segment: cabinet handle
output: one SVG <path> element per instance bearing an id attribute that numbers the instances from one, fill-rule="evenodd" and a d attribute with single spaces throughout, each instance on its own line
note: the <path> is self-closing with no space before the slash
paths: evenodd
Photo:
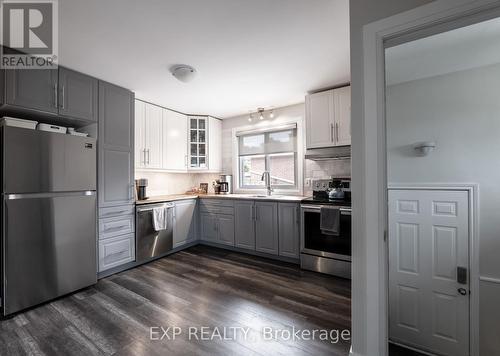
<path id="1" fill-rule="evenodd" d="M 251 211 L 251 219 L 254 220 L 255 220 L 255 214 L 254 210 L 255 206 L 252 206 Z"/>
<path id="2" fill-rule="evenodd" d="M 107 228 L 105 226 L 104 231 L 105 232 L 113 232 L 121 230 L 125 228 L 127 228 L 130 226 L 128 225 L 120 225 L 118 226 Z"/>
<path id="3" fill-rule="evenodd" d="M 62 85 L 61 90 L 61 96 L 62 94 L 61 101 L 61 108 L 64 109 L 65 109 L 65 87 L 66 86 Z"/>
<path id="4" fill-rule="evenodd" d="M 334 142 L 335 141 L 334 134 L 334 125 L 332 122 L 330 125 L 330 138 L 331 142 Z"/>
<path id="5" fill-rule="evenodd" d="M 58 85 L 56 82 L 54 85 L 54 104 L 55 108 L 58 108 Z"/>
<path id="6" fill-rule="evenodd" d="M 104 218 L 117 216 L 125 214 L 130 212 L 130 210 L 118 210 L 120 211 L 115 211 L 107 213 L 108 214 L 104 214 L 99 218 Z"/>
<path id="7" fill-rule="evenodd" d="M 339 127 L 338 123 L 335 124 L 336 139 L 337 143 L 339 140 Z"/>
<path id="8" fill-rule="evenodd" d="M 147 151 L 147 163 L 149 166 L 150 162 L 150 150 L 149 149 L 145 150 Z"/>
<path id="9" fill-rule="evenodd" d="M 257 222 L 258 218 L 258 208 L 259 207 L 255 206 L 255 219 Z"/>

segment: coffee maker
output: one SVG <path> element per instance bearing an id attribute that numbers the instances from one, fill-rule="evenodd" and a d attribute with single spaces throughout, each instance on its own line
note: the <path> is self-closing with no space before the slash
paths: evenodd
<path id="1" fill-rule="evenodd" d="M 137 198 L 139 200 L 144 200 L 148 199 L 146 192 L 146 188 L 148 185 L 148 180 L 146 179 L 136 179 L 135 182 L 136 186 Z"/>
<path id="2" fill-rule="evenodd" d="M 232 175 L 220 175 L 219 183 L 220 185 L 220 194 L 232 194 L 233 192 L 232 179 Z"/>

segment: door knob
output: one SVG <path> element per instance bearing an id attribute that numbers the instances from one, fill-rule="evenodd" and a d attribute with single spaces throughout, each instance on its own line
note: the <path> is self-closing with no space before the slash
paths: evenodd
<path id="1" fill-rule="evenodd" d="M 459 288 L 458 291 L 458 293 L 462 295 L 466 295 L 467 294 L 467 290 L 464 288 Z"/>

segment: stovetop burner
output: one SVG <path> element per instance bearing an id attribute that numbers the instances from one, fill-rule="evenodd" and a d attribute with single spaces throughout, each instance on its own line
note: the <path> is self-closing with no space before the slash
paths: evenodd
<path id="1" fill-rule="evenodd" d="M 312 197 L 306 198 L 301 201 L 302 204 L 312 204 L 325 205 L 340 206 L 351 207 L 351 201 L 349 200 L 331 200 L 327 198 L 329 197 L 323 198 L 325 197 L 316 197 Z"/>
<path id="2" fill-rule="evenodd" d="M 341 179 L 329 179 L 331 180 L 323 179 L 315 180 L 312 182 L 313 186 L 313 196 L 305 199 L 300 202 L 306 204 L 330 205 L 337 206 L 351 207 L 351 199 L 350 180 L 345 178 Z M 329 199 L 329 190 L 333 187 L 337 187 L 339 186 L 343 188 L 344 194 L 344 199 Z"/>

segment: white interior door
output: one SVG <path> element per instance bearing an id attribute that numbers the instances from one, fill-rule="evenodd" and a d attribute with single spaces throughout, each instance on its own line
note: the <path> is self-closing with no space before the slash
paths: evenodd
<path id="1" fill-rule="evenodd" d="M 469 216 L 468 191 L 409 190 L 389 190 L 389 332 L 391 340 L 441 355 L 464 356 L 469 354 Z M 465 268 L 467 272 L 465 284 L 459 283 L 458 268 Z"/>

